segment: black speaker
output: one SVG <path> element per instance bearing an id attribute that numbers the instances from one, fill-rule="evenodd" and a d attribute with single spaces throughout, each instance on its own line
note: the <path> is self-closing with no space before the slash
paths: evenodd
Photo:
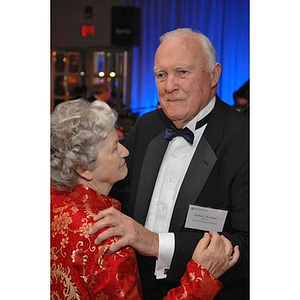
<path id="1" fill-rule="evenodd" d="M 111 42 L 113 45 L 124 46 L 133 46 L 139 44 L 140 26 L 140 9 L 136 7 L 132 7 L 128 6 L 125 7 L 121 6 L 112 7 L 111 14 L 112 25 L 111 38 Z"/>

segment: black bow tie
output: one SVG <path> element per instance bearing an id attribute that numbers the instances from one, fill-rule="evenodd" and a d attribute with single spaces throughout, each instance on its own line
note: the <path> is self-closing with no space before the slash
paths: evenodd
<path id="1" fill-rule="evenodd" d="M 194 136 L 193 132 L 188 128 L 186 127 L 183 129 L 178 129 L 174 126 L 171 127 L 166 129 L 165 135 L 165 139 L 167 140 L 171 140 L 175 137 L 180 136 L 184 138 L 185 140 L 191 144 L 193 144 Z"/>
<path id="2" fill-rule="evenodd" d="M 171 140 L 175 137 L 180 136 L 184 138 L 185 140 L 191 144 L 193 144 L 194 136 L 193 132 L 188 128 L 186 127 L 182 129 L 178 129 L 174 126 L 170 126 L 172 127 L 167 128 L 165 134 L 165 139 L 167 140 Z M 196 130 L 208 123 L 211 113 L 208 114 L 208 115 L 199 121 L 197 122 L 195 130 Z"/>

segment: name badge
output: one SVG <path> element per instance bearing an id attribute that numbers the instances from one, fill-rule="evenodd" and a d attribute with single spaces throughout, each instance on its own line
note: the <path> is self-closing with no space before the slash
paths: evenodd
<path id="1" fill-rule="evenodd" d="M 186 228 L 201 230 L 206 231 L 215 231 L 219 232 L 224 230 L 223 229 L 228 211 L 193 205 L 190 205 L 189 208 L 186 220 L 185 227 Z"/>

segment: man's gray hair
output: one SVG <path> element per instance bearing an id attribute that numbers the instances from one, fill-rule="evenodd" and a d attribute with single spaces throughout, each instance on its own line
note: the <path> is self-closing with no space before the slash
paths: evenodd
<path id="1" fill-rule="evenodd" d="M 195 31 L 190 28 L 178 28 L 178 29 L 171 31 L 167 32 L 160 37 L 160 43 L 170 38 L 183 36 L 188 37 L 194 37 L 199 40 L 200 44 L 202 45 L 205 52 L 207 56 L 209 66 L 212 72 L 214 68 L 216 63 L 216 57 L 217 53 L 215 48 L 209 39 L 205 35 L 198 31 Z"/>

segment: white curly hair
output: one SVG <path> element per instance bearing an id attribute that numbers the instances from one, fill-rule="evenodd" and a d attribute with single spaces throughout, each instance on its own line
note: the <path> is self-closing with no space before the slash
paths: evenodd
<path id="1" fill-rule="evenodd" d="M 78 175 L 76 171 L 78 169 L 83 171 L 88 170 L 93 170 L 97 165 L 97 159 L 100 142 L 106 138 L 110 131 L 114 128 L 117 118 L 117 113 L 109 107 L 106 103 L 97 100 L 91 103 L 83 99 L 77 99 L 63 102 L 57 106 L 51 116 L 51 185 L 58 190 L 65 191 L 74 189 L 78 182 Z"/>

